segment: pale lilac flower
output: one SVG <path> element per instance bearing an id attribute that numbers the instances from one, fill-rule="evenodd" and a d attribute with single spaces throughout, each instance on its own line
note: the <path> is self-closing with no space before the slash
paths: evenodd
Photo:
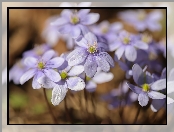
<path id="1" fill-rule="evenodd" d="M 153 78 L 148 71 L 144 72 L 143 73 L 143 69 L 137 64 L 134 64 L 133 68 L 132 69 L 133 78 L 135 82 L 138 86 L 135 86 L 129 83 L 127 83 L 130 89 L 137 94 L 138 94 L 138 99 L 139 103 L 142 107 L 147 105 L 149 100 L 149 97 L 153 99 L 162 99 L 166 98 L 166 95 L 163 94 L 159 92 L 157 92 L 166 88 L 166 79 L 160 79 L 156 81 L 155 82 Z"/>
<path id="2" fill-rule="evenodd" d="M 83 36 L 85 37 L 81 37 L 76 40 L 76 43 L 80 46 L 78 47 L 70 53 L 69 54 L 66 59 L 68 62 L 69 66 L 72 66 L 77 65 L 83 63 L 84 63 L 84 70 L 87 76 L 91 78 L 92 77 L 94 76 L 97 70 L 97 67 L 100 67 L 104 72 L 108 72 L 110 70 L 110 66 L 113 67 L 114 67 L 114 62 L 112 58 L 108 53 L 103 51 L 106 46 L 106 44 L 98 41 L 95 35 L 89 32 L 88 33 Z"/>
<path id="3" fill-rule="evenodd" d="M 73 38 L 77 38 L 86 27 L 88 25 L 89 25 L 93 24 L 99 20 L 99 14 L 97 13 L 89 13 L 90 9 L 82 9 L 78 11 L 74 10 L 64 9 L 61 13 L 59 18 L 55 21 L 50 24 L 57 26 L 58 26 L 57 30 L 62 34 L 70 34 Z"/>
<path id="4" fill-rule="evenodd" d="M 136 30 L 141 31 L 143 31 L 147 29 L 151 31 L 157 31 L 161 30 L 162 26 L 161 27 L 160 20 L 161 20 L 163 16 L 161 11 L 155 10 L 149 13 L 145 13 L 147 12 L 145 10 L 129 11 L 131 10 L 119 13 L 119 17 L 123 20 L 130 24 L 132 24 Z"/>
<path id="5" fill-rule="evenodd" d="M 167 84 L 167 94 L 173 93 L 174 91 L 174 68 L 170 71 L 169 78 Z M 173 99 L 169 97 L 167 97 L 167 104 L 169 104 L 174 103 L 174 99 Z"/>
<path id="6" fill-rule="evenodd" d="M 100 84 L 111 81 L 113 79 L 114 75 L 110 72 L 107 73 L 102 71 L 101 68 L 99 68 L 98 66 L 97 71 L 93 78 L 86 77 L 86 90 L 90 92 L 94 92 L 96 90 L 97 86 L 97 84 Z"/>
<path id="7" fill-rule="evenodd" d="M 34 76 L 32 83 L 32 87 L 35 89 L 37 89 L 41 88 L 41 86 L 38 82 L 38 79 L 43 76 L 46 76 L 52 80 L 52 81 L 57 82 L 62 79 L 61 78 L 60 74 L 54 69 L 62 65 L 64 61 L 64 59 L 60 57 L 57 57 L 53 58 L 53 57 L 55 53 L 53 50 L 48 50 L 50 51 L 45 52 L 42 57 L 38 58 L 33 57 L 29 57 L 25 58 L 24 63 L 24 64 L 30 68 L 29 70 L 22 75 L 20 79 L 20 83 L 21 85 L 25 83 L 27 81 Z"/>
<path id="8" fill-rule="evenodd" d="M 34 57 L 38 58 L 44 54 L 44 53 L 50 49 L 51 49 L 49 45 L 47 44 L 43 44 L 41 45 L 37 45 L 32 49 L 24 52 L 23 55 L 24 59 L 26 57 Z"/>
<path id="9" fill-rule="evenodd" d="M 126 81 L 124 81 L 124 82 L 120 84 L 118 88 L 116 89 L 110 90 L 112 91 L 107 94 L 103 95 L 102 96 L 101 98 L 109 103 L 108 108 L 111 110 L 117 107 L 122 106 L 129 105 L 133 103 L 133 102 L 137 100 L 138 97 L 137 94 L 128 91 L 129 89 L 127 85 L 126 86 Z"/>
<path id="10" fill-rule="evenodd" d="M 91 6 L 91 2 L 80 2 L 79 4 L 75 3 L 63 2 L 58 6 L 61 7 L 90 7 Z"/>
<path id="11" fill-rule="evenodd" d="M 51 101 L 53 105 L 59 105 L 59 104 L 65 97 L 68 90 L 69 89 L 74 90 L 72 91 L 76 91 L 83 90 L 85 87 L 85 83 L 83 79 L 77 76 L 80 75 L 84 70 L 84 66 L 80 65 L 74 66 L 72 67 L 67 65 L 67 62 L 65 61 L 62 68 L 64 67 L 64 69 L 58 71 L 61 77 L 61 80 L 54 82 L 48 78 L 49 77 L 44 76 L 38 79 L 38 81 L 41 85 L 42 87 L 47 88 L 53 88 L 52 92 L 52 96 Z M 60 67 L 59 69 L 61 69 Z"/>
<path id="12" fill-rule="evenodd" d="M 20 79 L 23 74 L 27 71 L 29 67 L 25 65 L 24 64 L 24 59 L 20 59 L 22 60 L 17 61 L 10 70 L 9 73 L 9 81 L 13 81 L 15 85 L 16 84 L 20 84 Z"/>
<path id="13" fill-rule="evenodd" d="M 151 110 L 154 112 L 156 112 L 160 109 L 165 106 L 166 102 L 166 99 L 165 98 L 163 99 L 153 99 L 150 108 L 151 106 Z M 162 72 L 160 77 L 157 76 L 153 74 L 154 80 L 156 81 L 160 79 L 166 79 L 166 68 L 164 68 Z M 161 91 L 164 92 L 165 92 L 165 90 Z"/>
<path id="14" fill-rule="evenodd" d="M 110 51 L 115 51 L 115 55 L 116 55 L 119 61 L 122 56 L 123 56 L 123 55 L 125 51 L 125 56 L 127 60 L 131 61 L 135 61 L 137 57 L 137 53 L 136 48 L 142 49 L 144 50 L 148 49 L 148 45 L 144 42 L 140 40 L 137 39 L 137 36 L 131 34 L 126 31 L 121 31 L 119 34 L 119 35 L 115 41 L 111 44 L 109 46 Z"/>
<path id="15" fill-rule="evenodd" d="M 119 22 L 115 22 L 111 24 L 107 21 L 105 20 L 106 21 L 102 21 L 100 24 L 92 26 L 91 28 L 92 32 L 98 36 L 104 37 L 107 41 L 109 43 L 110 43 L 115 40 L 116 36 L 117 38 L 117 34 L 123 27 L 123 25 Z"/>

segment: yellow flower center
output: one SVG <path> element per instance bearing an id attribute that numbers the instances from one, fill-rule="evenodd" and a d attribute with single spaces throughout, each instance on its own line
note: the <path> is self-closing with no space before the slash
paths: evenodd
<path id="1" fill-rule="evenodd" d="M 88 43 L 88 49 L 86 50 L 90 53 L 94 53 L 97 52 L 97 42 L 93 42 L 95 43 L 93 45 L 89 45 Z"/>
<path id="2" fill-rule="evenodd" d="M 67 77 L 67 72 L 63 71 L 62 73 L 61 71 L 60 77 L 61 75 L 61 79 L 66 79 Z"/>
<path id="3" fill-rule="evenodd" d="M 102 31 L 105 35 L 108 31 L 108 28 L 107 27 L 103 27 L 105 28 L 102 28 Z"/>
<path id="4" fill-rule="evenodd" d="M 130 40 L 128 37 L 125 37 L 123 40 L 124 45 L 125 44 L 129 44 Z"/>
<path id="5" fill-rule="evenodd" d="M 86 76 L 86 81 L 90 81 L 92 79 L 90 77 Z"/>
<path id="6" fill-rule="evenodd" d="M 39 62 L 38 64 L 38 68 L 41 69 L 43 69 L 45 65 L 43 62 Z"/>
<path id="7" fill-rule="evenodd" d="M 142 41 L 148 44 L 152 41 L 152 37 L 151 36 L 147 34 L 143 34 L 142 39 Z"/>
<path id="8" fill-rule="evenodd" d="M 71 23 L 73 24 L 77 24 L 79 22 L 79 18 L 76 16 L 72 16 L 71 19 Z"/>
<path id="9" fill-rule="evenodd" d="M 150 88 L 150 86 L 149 85 L 145 83 L 145 84 L 142 85 L 142 87 L 143 91 L 148 92 Z"/>
<path id="10" fill-rule="evenodd" d="M 144 12 L 140 12 L 138 15 L 138 20 L 143 21 L 146 17 L 146 13 Z"/>

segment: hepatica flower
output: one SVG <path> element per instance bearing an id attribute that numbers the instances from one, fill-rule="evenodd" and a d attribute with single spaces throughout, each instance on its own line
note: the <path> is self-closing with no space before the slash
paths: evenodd
<path id="1" fill-rule="evenodd" d="M 166 79 L 160 79 L 156 81 L 155 82 L 151 75 L 146 71 L 147 72 L 143 72 L 142 68 L 137 64 L 134 64 L 133 68 L 132 69 L 133 78 L 135 82 L 138 85 L 136 86 L 135 86 L 129 83 L 127 83 L 130 89 L 137 94 L 138 94 L 138 99 L 139 103 L 142 107 L 147 105 L 149 100 L 149 98 L 154 99 L 162 99 L 166 98 L 166 95 L 163 94 L 158 91 L 162 90 L 166 88 Z"/>
<path id="2" fill-rule="evenodd" d="M 28 70 L 28 66 L 24 65 L 24 59 L 20 59 L 22 60 L 17 61 L 10 70 L 9 73 L 9 81 L 11 81 L 11 80 L 16 84 L 20 84 L 20 77 Z"/>
<path id="3" fill-rule="evenodd" d="M 97 25 L 92 26 L 92 28 L 91 28 L 93 32 L 94 33 L 99 36 L 103 37 L 107 39 L 108 43 L 111 43 L 116 37 L 118 32 L 122 29 L 123 25 L 119 22 L 116 22 L 111 24 L 107 21 L 106 20 Z"/>
<path id="4" fill-rule="evenodd" d="M 112 58 L 108 53 L 103 51 L 106 45 L 106 44 L 99 42 L 98 41 L 95 35 L 89 32 L 88 33 L 83 36 L 85 37 L 81 37 L 76 40 L 76 43 L 80 46 L 74 50 L 70 53 L 69 54 L 66 59 L 68 62 L 69 66 L 73 66 L 77 65 L 81 63 L 84 63 L 84 70 L 87 76 L 91 78 L 92 77 L 94 76 L 97 70 L 97 67 L 100 67 L 104 72 L 108 72 L 110 70 L 110 66 L 113 67 L 114 67 L 114 62 Z"/>
<path id="5" fill-rule="evenodd" d="M 74 10 L 72 10 L 66 9 L 62 11 L 59 18 L 55 21 L 50 24 L 57 26 L 58 26 L 58 31 L 62 34 L 70 34 L 73 38 L 77 38 L 85 27 L 88 25 L 89 25 L 93 24 L 99 20 L 99 14 L 97 13 L 89 13 L 90 9 L 82 9 L 78 11 Z"/>
<path id="6" fill-rule="evenodd" d="M 120 32 L 116 40 L 111 44 L 109 46 L 110 51 L 115 51 L 115 54 L 119 60 L 123 55 L 125 51 L 125 56 L 127 60 L 131 61 L 135 61 L 137 57 L 137 53 L 136 48 L 145 50 L 148 49 L 148 45 L 144 42 L 140 40 L 137 39 L 137 36 L 131 34 L 125 31 L 121 31 L 123 32 Z"/>
<path id="7" fill-rule="evenodd" d="M 72 66 L 68 66 L 66 60 L 62 66 L 61 65 L 62 69 L 64 66 L 64 69 L 58 71 L 59 75 L 60 73 L 61 80 L 54 82 L 49 78 L 45 76 L 42 77 L 38 79 L 38 82 L 43 86 L 41 87 L 48 88 L 53 88 L 52 93 L 52 97 L 51 101 L 53 105 L 58 105 L 65 97 L 68 90 L 69 89 L 76 91 L 83 90 L 85 87 L 85 83 L 83 79 L 77 76 L 80 75 L 84 70 L 84 66 L 80 65 L 71 67 Z M 59 69 L 61 69 L 60 67 Z"/>
<path id="8" fill-rule="evenodd" d="M 169 78 L 167 84 L 167 94 L 173 93 L 174 91 L 174 68 L 170 71 Z M 169 104 L 174 103 L 174 99 L 173 99 L 169 97 L 167 97 L 167 104 Z"/>
<path id="9" fill-rule="evenodd" d="M 44 44 L 40 45 L 36 45 L 33 49 L 26 51 L 23 53 L 23 57 L 34 57 L 38 58 L 44 54 L 44 53 L 50 49 L 51 49 L 49 45 L 47 44 Z"/>
<path id="10" fill-rule="evenodd" d="M 161 30 L 161 25 L 159 21 L 161 20 L 163 16 L 162 17 L 162 12 L 161 12 L 157 10 L 153 11 L 149 13 L 147 13 L 143 10 L 139 10 L 137 11 L 129 11 L 121 12 L 119 15 L 120 18 L 128 23 L 132 24 L 135 28 L 135 29 L 139 31 L 143 31 L 147 29 L 151 31 L 157 31 Z"/>
<path id="11" fill-rule="evenodd" d="M 48 50 L 50 51 L 45 52 L 42 57 L 38 58 L 32 57 L 28 57 L 24 60 L 24 64 L 28 66 L 30 69 L 22 75 L 20 79 L 20 83 L 21 85 L 23 84 L 31 78 L 34 77 L 32 83 L 32 87 L 35 89 L 41 88 L 41 86 L 38 82 L 38 79 L 43 76 L 46 76 L 52 80 L 52 81 L 57 82 L 61 80 L 61 76 L 60 75 L 56 70 L 56 68 L 57 68 L 63 64 L 64 60 L 63 58 L 59 57 L 51 58 L 54 56 L 55 52 L 52 50 Z"/>

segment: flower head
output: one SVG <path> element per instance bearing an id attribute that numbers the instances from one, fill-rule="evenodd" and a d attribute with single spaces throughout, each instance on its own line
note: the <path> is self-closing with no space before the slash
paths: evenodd
<path id="1" fill-rule="evenodd" d="M 142 49 L 144 50 L 148 49 L 148 45 L 142 41 L 137 39 L 137 36 L 131 34 L 126 31 L 121 31 L 123 32 L 120 32 L 117 38 L 114 42 L 109 45 L 110 52 L 111 51 L 115 51 L 115 55 L 116 55 L 119 61 L 122 56 L 123 56 L 123 55 L 125 51 L 125 56 L 127 60 L 131 61 L 135 61 L 137 57 L 137 53 L 136 48 Z"/>
<path id="2" fill-rule="evenodd" d="M 120 18 L 128 23 L 132 24 L 136 30 L 141 31 L 145 31 L 143 30 L 149 29 L 151 31 L 157 31 L 161 30 L 161 24 L 159 22 L 162 18 L 162 14 L 161 12 L 156 10 L 152 12 L 148 13 L 147 13 L 143 10 L 139 10 L 137 11 L 129 11 L 121 12 L 119 15 Z"/>
<path id="3" fill-rule="evenodd" d="M 27 81 L 34 76 L 32 84 L 32 87 L 35 89 L 41 88 L 41 86 L 38 82 L 38 79 L 41 77 L 46 76 L 52 80 L 52 81 L 57 82 L 61 79 L 61 77 L 59 73 L 54 69 L 57 68 L 63 64 L 64 60 L 63 58 L 59 57 L 53 57 L 55 54 L 56 53 L 52 50 L 50 50 L 46 52 L 40 58 L 30 57 L 25 58 L 24 63 L 25 65 L 29 67 L 29 70 L 22 75 L 20 79 L 20 83 L 21 85 L 25 83 Z"/>
<path id="4" fill-rule="evenodd" d="M 67 60 L 69 65 L 72 66 L 74 66 L 83 63 L 84 65 L 85 72 L 87 76 L 91 78 L 92 77 L 94 76 L 97 70 L 97 67 L 100 67 L 103 71 L 107 72 L 110 70 L 110 66 L 114 67 L 114 62 L 110 55 L 106 52 L 102 51 L 108 46 L 106 44 L 102 42 L 98 42 L 97 37 L 93 34 L 89 32 L 83 37 L 83 36 L 78 38 L 76 41 L 77 45 L 79 45 L 79 47 L 74 50 L 70 53 L 69 54 L 66 59 Z"/>
<path id="5" fill-rule="evenodd" d="M 90 10 L 88 9 L 82 9 L 78 11 L 70 10 L 66 9 L 62 11 L 60 17 L 55 21 L 50 24 L 57 26 L 58 31 L 62 34 L 68 34 L 72 36 L 74 38 L 80 37 L 79 36 L 84 29 L 86 25 L 90 25 L 93 24 L 99 20 L 99 14 L 95 13 L 89 13 Z"/>
<path id="6" fill-rule="evenodd" d="M 153 99 L 163 99 L 167 97 L 163 94 L 159 92 L 157 92 L 166 88 L 166 79 L 160 79 L 156 81 L 154 81 L 154 79 L 150 73 L 146 71 L 147 72 L 143 72 L 142 68 L 137 64 L 134 64 L 133 68 L 132 69 L 133 78 L 135 82 L 138 86 L 135 86 L 129 83 L 127 83 L 130 89 L 134 92 L 138 94 L 138 100 L 140 105 L 142 106 L 146 106 L 148 104 L 149 98 L 149 97 Z"/>

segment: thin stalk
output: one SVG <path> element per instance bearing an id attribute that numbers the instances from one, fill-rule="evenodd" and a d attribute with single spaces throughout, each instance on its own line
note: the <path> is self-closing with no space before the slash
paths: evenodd
<path id="1" fill-rule="evenodd" d="M 47 97 L 45 88 L 43 88 L 44 95 L 45 101 L 46 99 L 47 106 L 51 115 L 53 120 L 56 125 L 58 122 L 55 117 L 52 110 L 50 105 L 48 101 L 48 98 Z"/>
<path id="2" fill-rule="evenodd" d="M 138 118 L 141 108 L 139 105 L 137 113 L 134 120 L 134 124 L 136 124 Z"/>

